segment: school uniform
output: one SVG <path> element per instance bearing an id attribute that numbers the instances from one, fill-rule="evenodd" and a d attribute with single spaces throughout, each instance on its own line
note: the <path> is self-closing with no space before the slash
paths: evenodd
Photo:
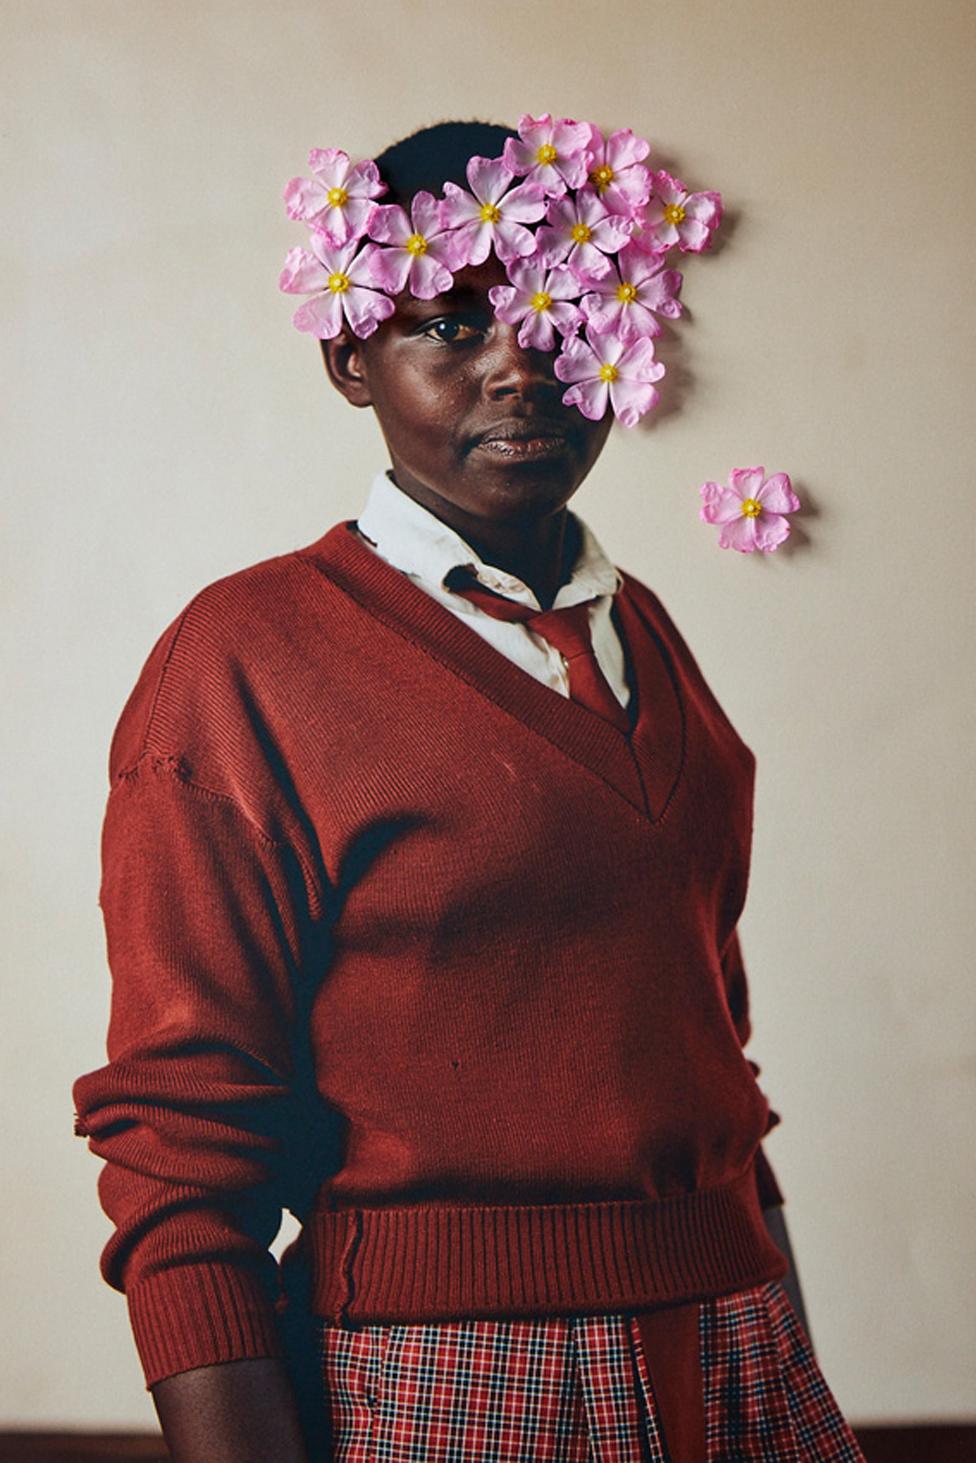
<path id="1" fill-rule="evenodd" d="M 787 1264 L 767 1235 L 761 1209 L 782 1199 L 761 1144 L 777 1120 L 742 1049 L 749 1035 L 747 988 L 736 931 L 748 879 L 754 763 L 655 594 L 611 563 L 580 520 L 581 552 L 552 609 L 587 602 L 593 658 L 627 720 L 616 723 L 574 700 L 566 662 L 523 622 L 499 620 L 451 586 L 458 567 L 491 593 L 533 607 L 529 588 L 481 561 L 448 527 L 380 477 L 358 522 L 338 523 L 314 544 L 231 575 L 202 590 L 155 645 L 112 738 L 101 897 L 114 984 L 108 1065 L 75 1084 L 80 1130 L 106 1162 L 101 1199 L 116 1227 L 102 1260 L 107 1280 L 125 1292 L 148 1383 L 195 1366 L 280 1353 L 277 1269 L 267 1250 L 284 1205 L 304 1220 L 296 1252 L 308 1268 L 336 1459 L 670 1458 L 855 1459 L 860 1456 L 779 1285 Z"/>

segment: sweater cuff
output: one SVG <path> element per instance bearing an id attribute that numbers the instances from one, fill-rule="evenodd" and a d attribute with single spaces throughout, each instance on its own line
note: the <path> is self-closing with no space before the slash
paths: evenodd
<path id="1" fill-rule="evenodd" d="M 265 1288 L 255 1274 L 227 1264 L 212 1263 L 169 1268 L 138 1282 L 127 1294 L 130 1321 L 148 1388 L 169 1376 L 192 1369 L 238 1360 L 282 1357 L 283 1351 L 276 1323 L 275 1310 Z"/>
<path id="2" fill-rule="evenodd" d="M 755 1160 L 756 1179 L 760 1205 L 763 1210 L 774 1207 L 781 1206 L 786 1202 L 765 1153 L 761 1145 L 756 1151 Z"/>

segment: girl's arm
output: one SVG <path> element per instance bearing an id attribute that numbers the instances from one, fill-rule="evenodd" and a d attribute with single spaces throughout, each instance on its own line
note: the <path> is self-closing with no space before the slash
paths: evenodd
<path id="1" fill-rule="evenodd" d="M 262 1358 L 200 1368 L 166 1378 L 151 1390 L 173 1463 L 301 1463 L 308 1463 L 308 1456 L 302 1437 L 295 1400 L 283 1362 Z"/>

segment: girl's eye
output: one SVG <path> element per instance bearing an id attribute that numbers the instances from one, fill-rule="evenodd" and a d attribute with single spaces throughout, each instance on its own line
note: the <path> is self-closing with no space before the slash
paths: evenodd
<path id="1" fill-rule="evenodd" d="M 469 343 L 484 334 L 483 327 L 462 317 L 451 316 L 434 319 L 425 323 L 419 333 L 428 338 L 449 344 L 458 343 Z"/>

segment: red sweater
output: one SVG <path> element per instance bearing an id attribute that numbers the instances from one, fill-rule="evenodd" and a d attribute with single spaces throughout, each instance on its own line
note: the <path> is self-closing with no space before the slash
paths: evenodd
<path id="1" fill-rule="evenodd" d="M 746 982 L 735 932 L 748 881 L 755 758 L 730 725 L 657 597 L 628 574 L 614 604 L 631 669 L 636 725 L 629 736 L 531 678 L 360 541 L 343 522 L 310 546 L 232 574 L 200 592 L 155 645 L 112 740 L 101 896 L 114 987 L 107 1065 L 75 1083 L 78 1129 L 105 1160 L 100 1197 L 116 1228 L 102 1258 L 107 1281 L 125 1291 L 148 1382 L 200 1365 L 277 1353 L 277 1266 L 267 1250 L 285 1206 L 300 1215 L 316 1313 L 357 1323 L 610 1311 L 725 1293 L 783 1275 L 787 1264 L 767 1238 L 760 1206 L 782 1201 L 759 1144 L 776 1120 L 741 1049 L 749 1034 Z"/>

